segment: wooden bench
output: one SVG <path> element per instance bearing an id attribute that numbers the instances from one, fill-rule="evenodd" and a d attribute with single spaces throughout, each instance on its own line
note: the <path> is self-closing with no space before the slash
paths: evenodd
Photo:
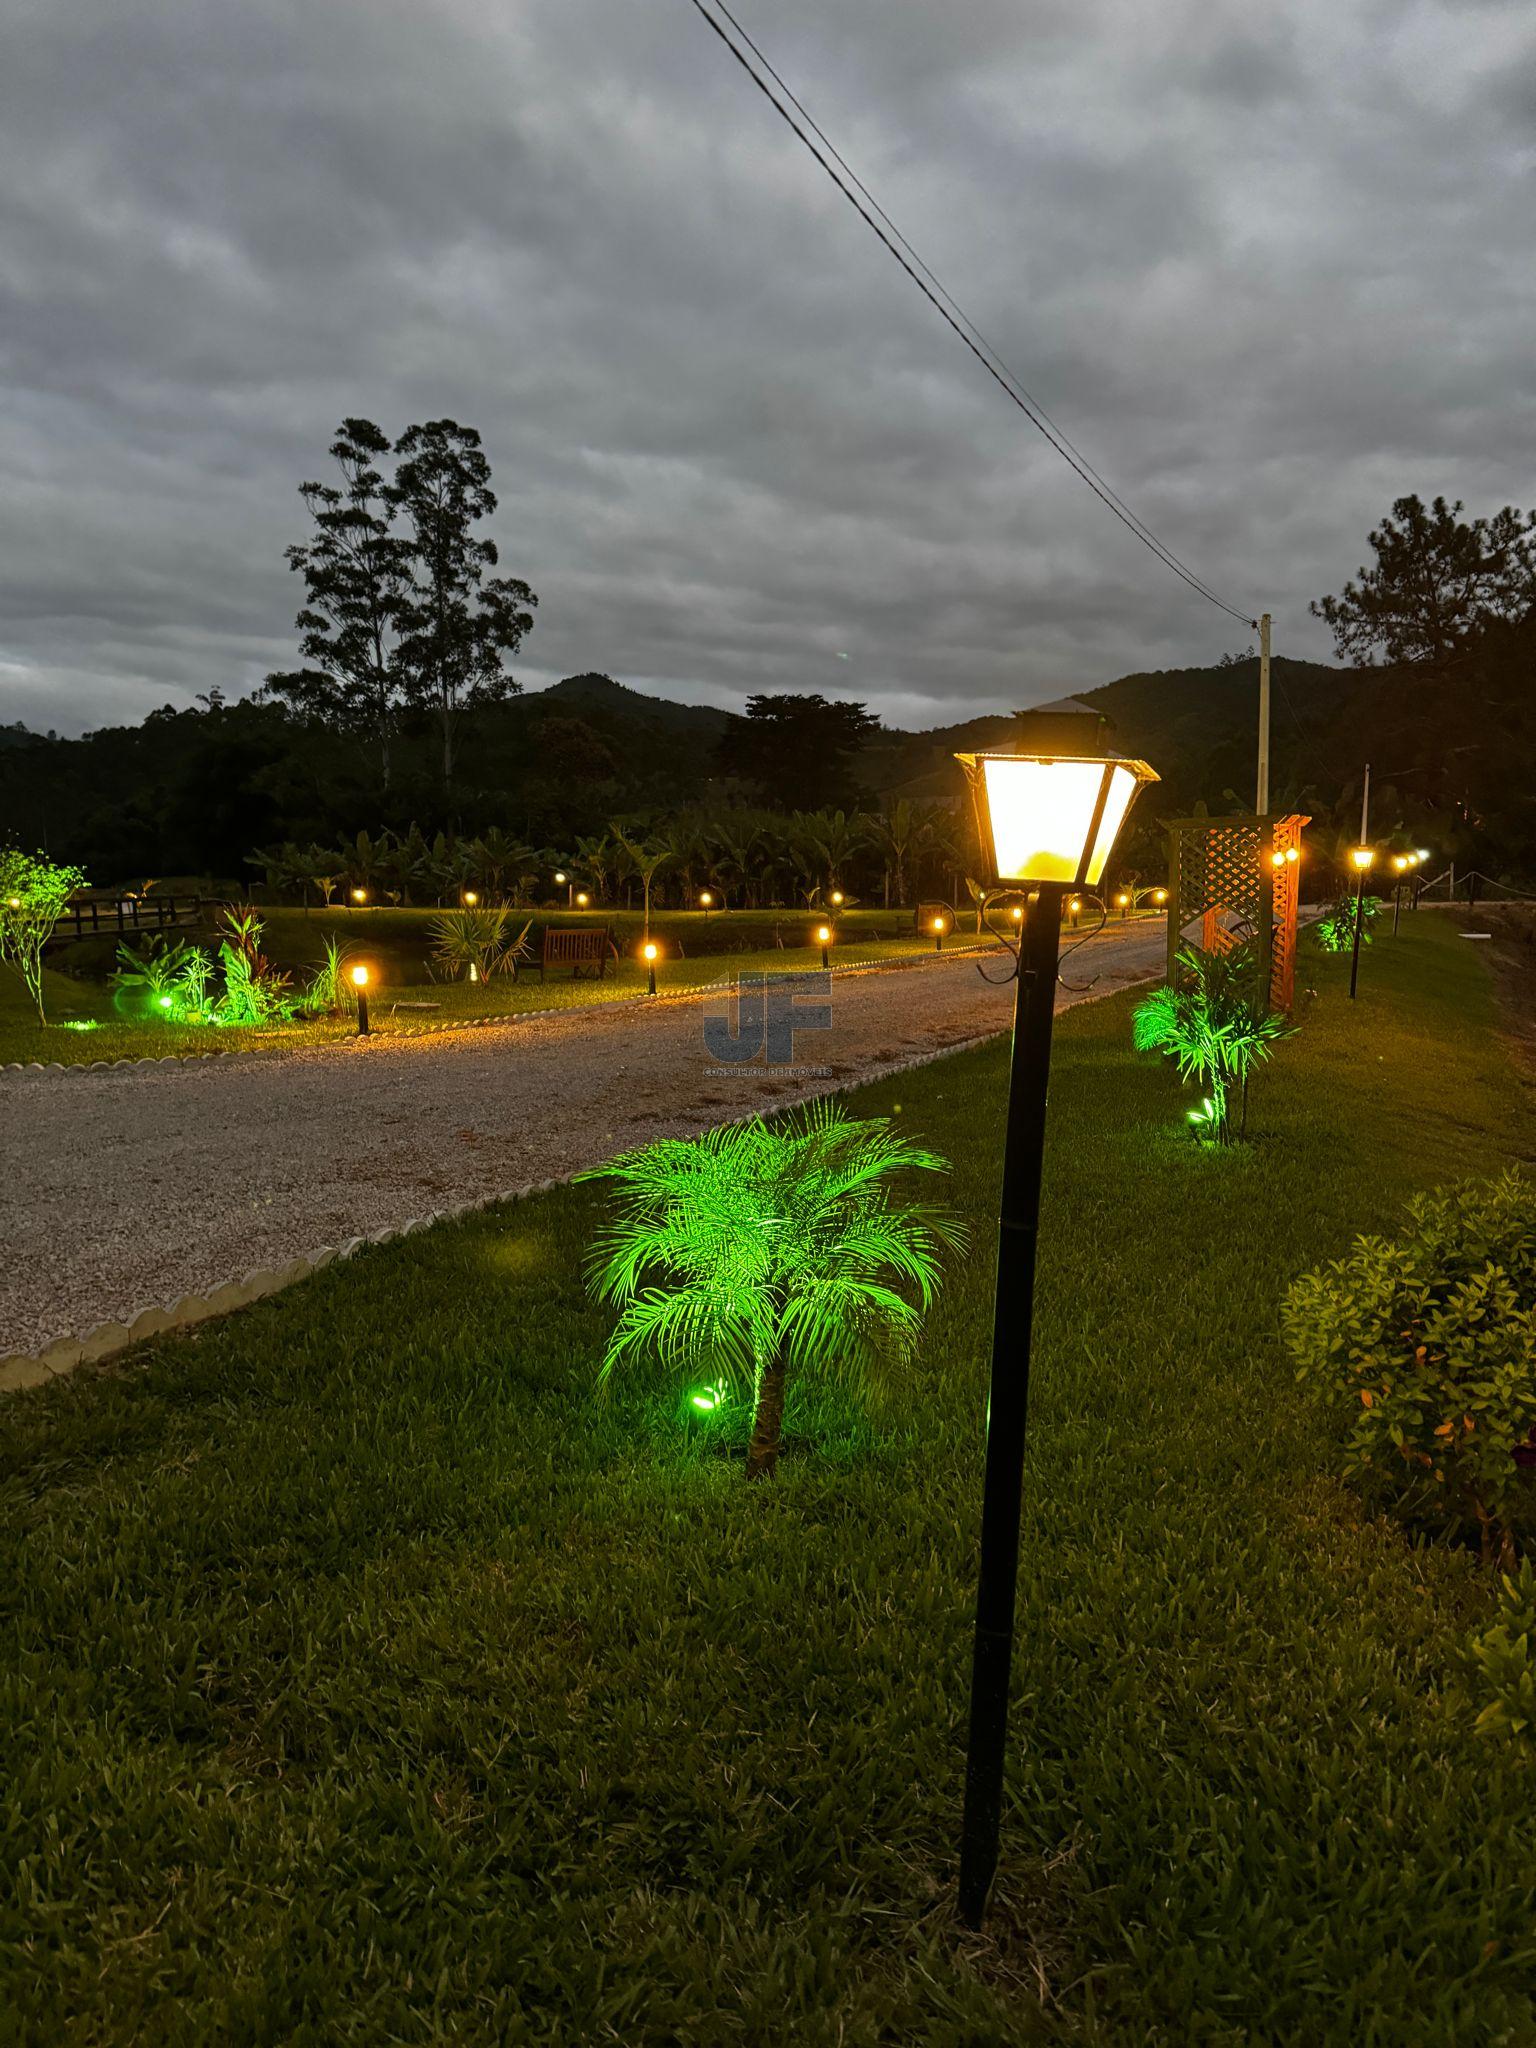
<path id="1" fill-rule="evenodd" d="M 543 932 L 539 969 L 542 982 L 550 965 L 571 964 L 573 980 L 586 968 L 595 966 L 598 978 L 603 980 L 609 956 L 617 958 L 617 950 L 607 928 L 582 928 L 558 929 L 546 927 Z"/>

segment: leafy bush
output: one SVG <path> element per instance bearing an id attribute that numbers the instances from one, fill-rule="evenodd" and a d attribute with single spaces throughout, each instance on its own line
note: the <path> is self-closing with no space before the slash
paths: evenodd
<path id="1" fill-rule="evenodd" d="M 183 940 L 168 941 L 163 934 L 153 934 L 140 952 L 120 943 L 117 955 L 118 965 L 111 978 L 114 989 L 122 996 L 142 997 L 151 1015 L 169 1022 L 201 1021 L 209 1007 L 209 987 L 213 969 L 205 952 Z"/>
<path id="2" fill-rule="evenodd" d="M 428 928 L 434 962 L 450 975 L 465 975 L 483 981 L 498 973 L 516 973 L 517 963 L 530 957 L 531 920 L 525 922 L 519 932 L 513 932 L 511 913 L 504 908 L 481 907 L 450 911 L 433 919 Z"/>
<path id="3" fill-rule="evenodd" d="M 770 1475 L 778 1456 L 787 1376 L 814 1367 L 845 1367 L 909 1353 L 937 1288 L 941 1249 L 963 1247 L 963 1227 L 944 1210 L 898 1201 L 891 1184 L 898 1174 L 947 1171 L 947 1161 L 898 1135 L 886 1119 L 850 1120 L 839 1108 L 822 1103 L 771 1126 L 759 1120 L 718 1128 L 694 1140 L 662 1140 L 625 1154 L 581 1177 L 614 1179 L 622 1191 L 618 1218 L 593 1247 L 589 1283 L 598 1298 L 621 1309 L 601 1367 L 604 1378 L 623 1359 L 652 1348 L 666 1359 L 705 1369 L 713 1383 L 706 1405 L 717 1407 L 726 1388 L 751 1389 L 755 1409 L 746 1477 Z"/>
<path id="4" fill-rule="evenodd" d="M 1465 1655 L 1474 1699 L 1481 1702 L 1475 1725 L 1479 1734 L 1506 1739 L 1536 1757 L 1536 1607 L 1536 1575 L 1528 1559 L 1522 1563 L 1517 1576 L 1502 1576 L 1498 1618 L 1490 1627 L 1471 1638 Z"/>
<path id="5" fill-rule="evenodd" d="M 1201 1107 L 1188 1113 L 1196 1137 L 1223 1146 L 1245 1134 L 1248 1081 L 1254 1065 L 1270 1056 L 1273 1044 L 1296 1029 L 1282 1016 L 1254 1000 L 1258 977 L 1253 947 L 1241 944 L 1222 953 L 1186 948 L 1177 953 L 1176 964 L 1186 979 L 1157 988 L 1137 1005 L 1133 1015 L 1133 1041 L 1138 1050 L 1159 1051 L 1175 1065 L 1183 1082 L 1194 1081 L 1204 1095 Z M 1231 1090 L 1239 1090 L 1243 1112 L 1239 1126 L 1233 1130 Z"/>
<path id="6" fill-rule="evenodd" d="M 1479 1527 L 1485 1557 L 1511 1558 L 1510 1516 L 1527 1494 L 1536 1460 L 1536 1201 L 1529 1183 L 1513 1170 L 1500 1178 L 1423 1194 L 1409 1204 L 1407 1226 L 1397 1240 L 1361 1235 L 1348 1256 L 1294 1282 L 1281 1311 L 1285 1338 L 1301 1380 L 1315 1379 L 1335 1398 L 1349 1431 L 1345 1472 L 1379 1479 L 1414 1513 L 1430 1508 Z"/>
<path id="7" fill-rule="evenodd" d="M 1325 952 L 1345 952 L 1353 949 L 1356 911 L 1355 897 L 1347 892 L 1335 900 L 1308 928 L 1317 946 Z M 1360 901 L 1361 947 L 1372 944 L 1371 926 L 1383 908 L 1382 899 L 1367 894 Z"/>
<path id="8" fill-rule="evenodd" d="M 216 1021 L 222 1025 L 258 1026 L 293 1019 L 297 1006 L 289 975 L 277 972 L 259 949 L 264 925 L 253 913 L 227 909 L 224 914 L 227 935 L 221 941 L 219 951 L 225 986 L 215 1011 Z"/>
<path id="9" fill-rule="evenodd" d="M 325 958 L 314 970 L 295 1005 L 298 1012 L 307 1017 L 339 1014 L 347 1006 L 347 991 L 344 978 L 345 960 L 340 946 L 333 937 L 325 940 Z"/>

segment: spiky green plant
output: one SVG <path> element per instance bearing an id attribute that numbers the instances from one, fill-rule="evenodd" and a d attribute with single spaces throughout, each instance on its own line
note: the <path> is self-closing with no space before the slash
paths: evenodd
<path id="1" fill-rule="evenodd" d="M 498 973 L 512 973 L 515 979 L 517 964 L 530 956 L 531 919 L 514 932 L 511 912 L 501 907 L 462 908 L 439 915 L 428 924 L 433 961 L 449 976 L 463 975 L 483 981 Z"/>
<path id="2" fill-rule="evenodd" d="M 218 947 L 225 988 L 215 1010 L 216 1021 L 222 1025 L 258 1026 L 291 1019 L 297 1006 L 287 974 L 277 972 L 259 949 L 264 926 L 254 912 L 229 908 L 223 913 L 225 932 Z"/>
<path id="3" fill-rule="evenodd" d="M 1349 951 L 1353 948 L 1357 900 L 1347 892 L 1335 900 L 1309 927 L 1315 942 L 1322 951 L 1335 953 Z M 1359 906 L 1362 947 L 1373 943 L 1370 927 L 1380 914 L 1383 906 L 1381 898 L 1367 895 L 1362 898 Z"/>
<path id="4" fill-rule="evenodd" d="M 814 1105 L 770 1126 L 759 1119 L 711 1131 L 694 1140 L 658 1140 L 582 1176 L 612 1180 L 620 1189 L 616 1217 L 593 1246 L 588 1284 L 599 1299 L 620 1309 L 601 1367 L 604 1379 L 620 1363 L 646 1351 L 707 1372 L 714 1384 L 752 1393 L 754 1417 L 746 1469 L 749 1480 L 772 1473 L 779 1453 L 787 1379 L 810 1368 L 845 1369 L 911 1353 L 938 1285 L 942 1250 L 963 1248 L 964 1228 L 947 1210 L 902 1198 L 898 1176 L 948 1171 L 947 1160 L 897 1134 L 887 1118 L 852 1120 L 834 1106 Z"/>
<path id="5" fill-rule="evenodd" d="M 297 999 L 297 1009 L 303 1015 L 311 1017 L 335 1013 L 343 1009 L 345 994 L 343 978 L 345 962 L 341 947 L 334 937 L 327 937 L 325 941 L 325 958 L 316 967 Z"/>
<path id="6" fill-rule="evenodd" d="M 1181 979 L 1157 988 L 1137 1005 L 1133 1015 L 1133 1042 L 1138 1050 L 1159 1052 L 1175 1065 L 1183 1082 L 1193 1081 L 1202 1091 L 1202 1104 L 1188 1115 L 1196 1137 L 1223 1146 L 1245 1135 L 1248 1083 L 1253 1066 L 1270 1057 L 1274 1043 L 1295 1030 L 1285 1017 L 1254 999 L 1258 980 L 1253 948 L 1244 944 L 1222 952 L 1184 948 L 1175 956 Z M 1234 1129 L 1230 1101 L 1234 1088 L 1241 1094 L 1241 1123 Z"/>
<path id="7" fill-rule="evenodd" d="M 75 866 L 51 863 L 43 853 L 29 856 L 12 849 L 0 849 L 0 959 L 14 963 L 37 1007 L 40 1024 L 46 1022 L 43 993 L 43 952 L 73 892 L 85 882 L 84 871 Z"/>

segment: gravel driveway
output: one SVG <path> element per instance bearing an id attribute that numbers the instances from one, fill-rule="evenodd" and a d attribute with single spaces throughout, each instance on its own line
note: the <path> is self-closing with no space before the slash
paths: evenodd
<path id="1" fill-rule="evenodd" d="M 734 1016 L 734 1003 L 721 991 L 656 1003 L 621 1003 L 438 1036 L 363 1041 L 238 1061 L 6 1076 L 0 1082 L 4 1161 L 0 1214 L 7 1254 L 0 1298 L 0 1358 L 213 1288 L 257 1266 L 277 1268 L 308 1252 L 480 1197 L 566 1176 L 652 1136 L 683 1133 L 860 1080 L 1007 1028 L 1013 990 L 984 982 L 971 959 L 934 962 L 834 976 L 830 1028 L 800 1031 L 791 1067 L 721 1064 L 705 1047 L 704 1019 Z M 1099 995 L 1156 972 L 1165 956 L 1162 925 L 1148 923 L 1102 934 L 1067 969 L 1078 980 L 1096 972 Z M 1058 1008 L 1083 998 L 1059 988 Z"/>

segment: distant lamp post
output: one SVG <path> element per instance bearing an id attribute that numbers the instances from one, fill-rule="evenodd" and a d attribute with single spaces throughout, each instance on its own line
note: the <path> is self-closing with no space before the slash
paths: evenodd
<path id="1" fill-rule="evenodd" d="M 942 953 L 945 922 L 942 916 L 936 914 L 931 921 L 931 928 L 935 936 L 935 952 Z"/>
<path id="2" fill-rule="evenodd" d="M 590 898 L 586 891 L 578 891 L 575 896 L 575 907 L 585 910 L 589 906 Z"/>
<path id="3" fill-rule="evenodd" d="M 833 907 L 841 907 L 845 901 L 844 892 L 839 889 L 833 889 L 830 894 L 829 900 Z"/>
<path id="4" fill-rule="evenodd" d="M 821 948 L 821 963 L 823 970 L 829 970 L 829 949 L 833 935 L 830 926 L 823 924 L 816 929 L 815 937 Z"/>
<path id="5" fill-rule="evenodd" d="M 1393 856 L 1394 882 L 1394 907 L 1393 934 L 1394 938 L 1399 935 L 1399 930 L 1403 885 L 1406 874 L 1413 864 L 1412 855 L 1398 854 Z"/>
<path id="6" fill-rule="evenodd" d="M 1116 894 L 1115 902 L 1121 913 L 1121 920 L 1124 921 L 1128 914 L 1131 903 L 1131 897 L 1129 893 L 1123 891 Z"/>
<path id="7" fill-rule="evenodd" d="M 463 895 L 463 902 L 466 907 L 474 908 L 478 903 L 479 899 L 477 892 L 471 889 L 466 889 Z"/>
<path id="8" fill-rule="evenodd" d="M 1011 907 L 1010 916 L 1015 927 L 1022 926 L 1024 919 L 1024 906 L 1017 904 Z"/>
<path id="9" fill-rule="evenodd" d="M 965 1799 L 958 1906 L 966 1925 L 980 1926 L 997 1861 L 1014 1622 L 1035 1274 L 1051 1042 L 1063 904 L 1071 893 L 1098 886 L 1114 843 L 1140 787 L 1158 778 L 1145 763 L 1111 756 L 1084 758 L 1044 755 L 960 754 L 975 804 L 984 883 L 1032 890 L 1031 910 L 1021 935 L 1005 1135 Z"/>
<path id="10" fill-rule="evenodd" d="M 568 902 L 568 910 L 571 906 L 574 883 L 564 870 L 556 870 L 553 878 L 556 886 L 567 886 Z"/>
<path id="11" fill-rule="evenodd" d="M 710 911 L 714 903 L 714 898 L 712 892 L 708 890 L 700 892 L 699 903 L 704 915 L 705 922 L 707 922 Z"/>
<path id="12" fill-rule="evenodd" d="M 358 1013 L 357 1036 L 371 1035 L 367 990 L 370 977 L 369 969 L 360 963 L 351 969 L 351 979 L 354 985 Z"/>
<path id="13" fill-rule="evenodd" d="M 648 994 L 654 997 L 657 993 L 656 971 L 655 964 L 660 949 L 654 941 L 647 941 L 642 948 L 642 955 L 648 965 Z"/>
<path id="14" fill-rule="evenodd" d="M 1167 905 L 1169 893 L 1166 888 L 1159 887 L 1152 892 L 1152 899 L 1155 906 L 1161 908 Z"/>
<path id="15" fill-rule="evenodd" d="M 1067 901 L 1066 910 L 1072 927 L 1076 929 L 1079 923 L 1082 907 L 1081 898 L 1074 896 Z"/>
<path id="16" fill-rule="evenodd" d="M 360 887 L 354 887 L 351 892 L 351 902 L 356 906 L 362 906 L 366 901 L 366 891 Z"/>
<path id="17" fill-rule="evenodd" d="M 1356 999 L 1363 916 L 1363 893 L 1365 877 L 1373 864 L 1375 856 L 1372 848 L 1361 846 L 1352 850 L 1351 858 L 1357 874 L 1356 901 L 1352 948 L 1352 958 L 1349 994 L 1351 1000 Z"/>

